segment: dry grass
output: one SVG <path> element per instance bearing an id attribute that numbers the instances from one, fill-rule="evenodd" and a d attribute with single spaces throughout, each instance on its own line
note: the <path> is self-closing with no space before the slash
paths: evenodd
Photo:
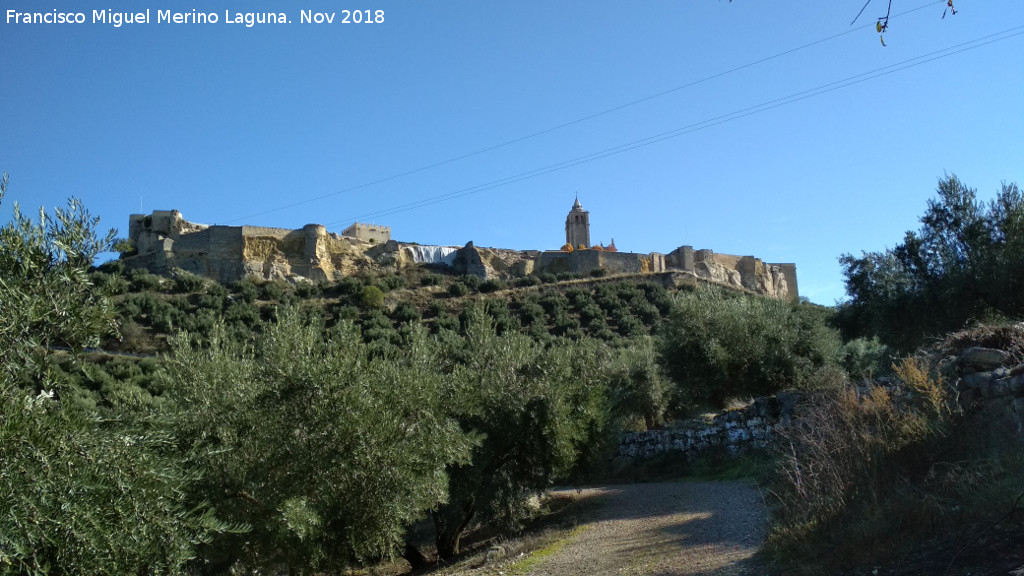
<path id="1" fill-rule="evenodd" d="M 892 367 L 900 382 L 894 386 L 849 387 L 814 397 L 799 425 L 784 433 L 785 458 L 775 485 L 775 523 L 769 547 L 790 574 L 834 572 L 857 565 L 905 562 L 916 552 L 968 525 L 982 525 L 987 519 L 1004 515 L 1020 489 L 1024 468 L 1019 445 L 991 442 L 991 421 L 970 417 L 954 410 L 953 392 L 922 358 L 906 358 Z M 978 345 L 977 333 L 972 337 L 960 336 L 960 344 Z"/>

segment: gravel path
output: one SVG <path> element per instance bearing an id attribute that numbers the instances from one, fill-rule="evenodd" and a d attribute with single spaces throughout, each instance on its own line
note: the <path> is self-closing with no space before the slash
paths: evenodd
<path id="1" fill-rule="evenodd" d="M 625 485 L 583 490 L 581 497 L 598 499 L 599 504 L 592 519 L 581 526 L 566 543 L 551 554 L 532 563 L 526 572 L 513 567 L 504 574 L 529 574 L 539 576 L 758 576 L 764 573 L 752 558 L 767 532 L 766 513 L 761 497 L 752 486 L 740 482 L 674 482 Z"/>

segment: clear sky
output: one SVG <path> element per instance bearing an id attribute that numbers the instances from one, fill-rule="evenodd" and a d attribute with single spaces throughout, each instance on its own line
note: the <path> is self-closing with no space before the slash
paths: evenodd
<path id="1" fill-rule="evenodd" d="M 195 223 L 295 227 L 318 222 L 337 232 L 356 220 L 391 226 L 393 238 L 425 244 L 466 244 L 521 249 L 557 249 L 564 241 L 564 220 L 576 194 L 590 214 L 592 240 L 636 252 L 668 252 L 680 245 L 797 264 L 800 294 L 829 305 L 845 295 L 837 256 L 892 247 L 913 227 L 943 174 L 953 173 L 991 199 L 1003 181 L 1024 183 L 1024 3 L 1019 0 L 956 1 L 957 14 L 943 16 L 945 1 L 894 0 L 884 48 L 873 26 L 887 2 L 874 0 L 851 27 L 864 1 L 572 0 L 365 0 L 361 2 L 260 0 L 2 0 L 0 26 L 0 168 L 12 176 L 3 219 L 15 200 L 25 209 L 59 206 L 72 194 L 125 236 L 129 214 L 176 208 Z M 84 24 L 15 23 L 9 12 L 82 12 Z M 149 23 L 93 23 L 93 11 L 148 10 Z M 158 23 L 166 11 L 215 13 L 217 24 Z M 237 12 L 283 12 L 288 24 L 226 23 Z M 374 23 L 341 23 L 345 10 L 371 11 Z M 333 23 L 301 23 L 302 10 L 335 14 Z"/>

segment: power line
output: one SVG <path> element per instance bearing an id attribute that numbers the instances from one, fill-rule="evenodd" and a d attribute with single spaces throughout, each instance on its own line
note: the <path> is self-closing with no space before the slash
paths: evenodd
<path id="1" fill-rule="evenodd" d="M 474 186 L 386 209 L 336 221 L 325 225 L 331 226 L 350 221 L 387 216 L 467 196 L 605 158 L 759 113 L 848 87 L 930 62 L 1024 34 L 1024 24 L 896 63 L 815 87 L 672 130 L 539 168 Z"/>
<path id="2" fill-rule="evenodd" d="M 775 54 L 665 90 L 538 131 L 474 151 L 368 182 L 333 192 L 229 220 L 225 223 L 236 222 L 308 204 L 350 192 L 377 185 L 480 155 L 613 113 L 747 69 L 873 26 L 872 24 L 867 24 L 828 36 Z M 935 0 L 895 15 L 892 18 L 897 18 L 946 1 L 947 0 Z"/>

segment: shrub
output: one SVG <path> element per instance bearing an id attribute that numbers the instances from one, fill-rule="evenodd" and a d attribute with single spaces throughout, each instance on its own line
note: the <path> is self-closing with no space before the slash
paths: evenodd
<path id="1" fill-rule="evenodd" d="M 858 338 L 843 344 L 841 354 L 842 366 L 851 377 L 861 379 L 869 379 L 877 375 L 888 373 L 888 368 L 891 361 L 891 351 L 875 338 L 870 339 Z"/>
<path id="2" fill-rule="evenodd" d="M 105 294 L 114 295 L 126 293 L 131 286 L 128 280 L 117 274 L 98 272 L 93 272 L 90 276 L 94 286 Z"/>
<path id="3" fill-rule="evenodd" d="M 520 301 L 518 312 L 523 324 L 530 325 L 530 324 L 539 323 L 544 324 L 546 317 L 544 308 L 534 299 Z"/>
<path id="4" fill-rule="evenodd" d="M 277 279 L 263 283 L 261 287 L 262 299 L 270 301 L 275 301 L 279 302 L 283 300 L 286 294 L 290 294 L 292 290 L 286 281 Z"/>
<path id="5" fill-rule="evenodd" d="M 406 283 L 404 278 L 396 274 L 391 274 L 378 278 L 377 285 L 383 292 L 387 292 L 405 287 Z"/>
<path id="6" fill-rule="evenodd" d="M 605 314 L 603 310 L 593 302 L 591 302 L 577 310 L 582 324 L 590 324 L 599 321 L 601 325 L 605 325 Z"/>
<path id="7" fill-rule="evenodd" d="M 205 284 L 205 280 L 197 275 L 181 270 L 174 271 L 174 288 L 176 292 L 183 293 L 189 293 L 201 291 Z"/>
<path id="8" fill-rule="evenodd" d="M 421 286 L 435 286 L 440 285 L 443 281 L 443 276 L 438 274 L 430 273 L 424 275 L 420 280 Z"/>
<path id="9" fill-rule="evenodd" d="M 514 283 L 516 287 L 528 287 L 533 286 L 540 285 L 542 282 L 541 278 L 536 275 L 528 275 L 517 278 Z"/>
<path id="10" fill-rule="evenodd" d="M 960 522 L 959 504 L 973 488 L 965 483 L 961 464 L 947 464 L 952 444 L 946 440 L 957 424 L 952 411 L 954 401 L 942 380 L 919 359 L 907 358 L 894 368 L 899 383 L 895 386 L 845 387 L 812 395 L 805 404 L 799 424 L 782 431 L 784 451 L 775 494 L 778 500 L 774 512 L 776 524 L 771 541 L 773 550 L 799 565 L 810 548 L 829 548 L 830 554 L 807 569 L 829 572 L 836 567 L 869 560 L 874 563 L 916 542 L 929 531 L 951 521 Z"/>
<path id="11" fill-rule="evenodd" d="M 246 302 L 251 304 L 255 302 L 259 295 L 259 290 L 255 284 L 249 278 L 245 278 L 236 282 L 232 286 L 232 291 L 237 294 Z"/>
<path id="12" fill-rule="evenodd" d="M 113 259 L 102 264 L 98 267 L 99 271 L 109 274 L 119 276 L 123 275 L 125 272 L 125 267 L 123 261 L 119 259 Z"/>
<path id="13" fill-rule="evenodd" d="M 545 272 L 547 273 L 541 273 L 538 277 L 541 281 L 541 282 L 545 284 L 550 284 L 555 283 L 559 280 L 555 274 Z"/>
<path id="14" fill-rule="evenodd" d="M 260 312 L 256 306 L 246 301 L 234 302 L 228 306 L 224 313 L 224 320 L 228 323 L 235 323 L 243 325 L 249 330 L 260 323 Z"/>
<path id="15" fill-rule="evenodd" d="M 465 296 L 469 290 L 467 286 L 460 281 L 457 281 L 449 286 L 448 291 L 449 295 L 453 297 L 458 297 Z"/>
<path id="16" fill-rule="evenodd" d="M 162 284 L 160 277 L 153 274 L 144 269 L 135 269 L 130 272 L 128 276 L 132 285 L 132 289 L 139 292 L 146 291 L 156 292 L 161 290 Z"/>
<path id="17" fill-rule="evenodd" d="M 453 315 L 447 312 L 441 312 L 435 317 L 432 331 L 436 333 L 442 330 L 459 331 L 460 327 L 459 319 Z"/>
<path id="18" fill-rule="evenodd" d="M 382 291 L 375 286 L 364 286 L 360 295 L 360 302 L 363 308 L 369 309 L 380 308 L 384 306 L 384 295 Z"/>
<path id="19" fill-rule="evenodd" d="M 489 293 L 506 289 L 506 284 L 502 280 L 498 279 L 488 279 L 480 284 L 479 289 L 480 293 Z"/>
<path id="20" fill-rule="evenodd" d="M 365 285 L 361 278 L 349 276 L 344 278 L 337 283 L 337 288 L 341 294 L 351 296 L 357 295 L 361 293 Z"/>
<path id="21" fill-rule="evenodd" d="M 421 317 L 419 310 L 411 303 L 407 301 L 403 301 L 398 304 L 393 312 L 392 311 L 391 317 L 395 322 L 400 324 L 410 322 L 418 322 Z"/>
<path id="22" fill-rule="evenodd" d="M 598 269 L 591 270 L 589 274 L 591 277 L 598 278 L 605 277 L 608 271 L 602 268 L 596 268 Z"/>
<path id="23" fill-rule="evenodd" d="M 549 292 L 540 299 L 540 303 L 548 314 L 549 316 L 554 317 L 561 313 L 566 313 L 569 306 L 569 302 L 566 296 L 558 292 Z"/>
<path id="24" fill-rule="evenodd" d="M 464 275 L 459 278 L 460 282 L 466 286 L 469 290 L 477 291 L 482 281 L 479 277 L 472 275 Z"/>
<path id="25" fill-rule="evenodd" d="M 315 298 L 321 296 L 322 292 L 322 287 L 320 284 L 311 282 L 299 282 L 295 287 L 295 293 L 299 298 L 306 299 Z"/>
<path id="26" fill-rule="evenodd" d="M 766 395 L 784 388 L 812 384 L 811 377 L 818 367 L 839 362 L 839 338 L 836 332 L 825 325 L 825 318 L 814 309 L 770 298 L 729 294 L 717 288 L 705 287 L 691 293 L 679 293 L 675 307 L 662 327 L 663 341 L 661 356 L 669 373 L 679 386 L 678 393 L 697 403 L 710 402 L 718 408 L 730 397 Z"/>

